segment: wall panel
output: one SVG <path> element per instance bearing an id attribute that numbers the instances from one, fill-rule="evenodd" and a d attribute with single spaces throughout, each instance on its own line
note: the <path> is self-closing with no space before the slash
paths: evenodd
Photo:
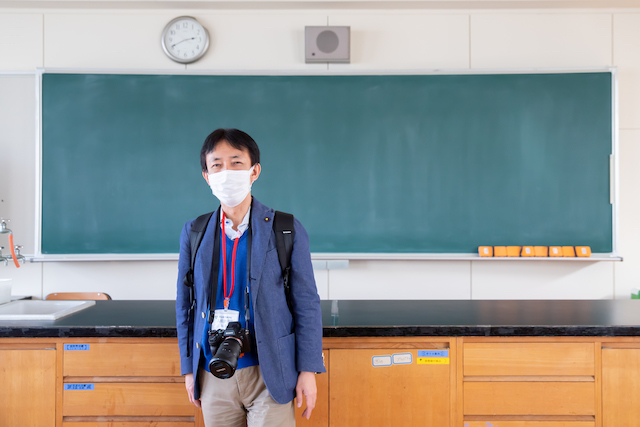
<path id="1" fill-rule="evenodd" d="M 329 299 L 469 299 L 470 270 L 468 261 L 351 261 L 347 270 L 330 270 Z"/>
<path id="2" fill-rule="evenodd" d="M 184 70 L 184 65 L 173 62 L 164 53 L 161 46 L 161 33 L 167 23 L 176 16 L 181 16 L 178 12 L 169 14 L 129 13 L 106 13 L 93 12 L 89 13 L 63 14 L 45 14 L 45 48 L 44 67 L 71 68 L 143 69 L 161 69 Z"/>
<path id="3" fill-rule="evenodd" d="M 361 69 L 396 69 L 400 70 L 413 69 L 464 69 L 469 68 L 469 16 L 465 14 L 456 15 L 415 13 L 411 14 L 386 14 L 354 13 L 350 14 L 330 14 L 329 25 L 351 26 L 351 64 L 330 64 L 331 70 Z"/>
<path id="4" fill-rule="evenodd" d="M 227 13 L 197 15 L 197 19 L 209 30 L 211 38 L 209 52 L 198 62 L 188 65 L 188 69 L 195 70 L 207 69 L 214 70 L 264 70 L 273 69 L 284 70 L 295 69 L 326 70 L 326 64 L 305 64 L 304 55 L 304 26 L 326 25 L 326 15 L 321 13 L 252 13 L 239 14 Z"/>
<path id="5" fill-rule="evenodd" d="M 43 14 L 0 13 L 0 59 L 0 71 L 32 71 L 37 67 L 42 67 L 43 61 Z"/>
<path id="6" fill-rule="evenodd" d="M 609 299 L 613 297 L 613 262 L 572 262 L 542 261 L 538 262 L 518 261 L 472 261 L 472 299 Z"/>
<path id="7" fill-rule="evenodd" d="M 637 130 L 621 130 L 620 135 L 620 231 L 619 250 L 625 261 L 615 264 L 615 281 L 616 287 L 615 298 L 628 299 L 632 288 L 640 288 L 640 167 L 640 129 Z"/>
<path id="8" fill-rule="evenodd" d="M 534 13 L 499 13 L 494 14 L 474 14 L 471 18 L 471 68 L 576 67 L 593 67 L 610 65 L 612 60 L 611 23 L 612 19 L 610 14 L 602 13 L 568 13 L 564 14 Z"/>

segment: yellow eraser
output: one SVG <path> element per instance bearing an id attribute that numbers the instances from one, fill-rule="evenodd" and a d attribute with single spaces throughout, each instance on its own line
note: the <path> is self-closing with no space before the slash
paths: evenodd
<path id="1" fill-rule="evenodd" d="M 532 257 L 535 255 L 533 246 L 523 246 L 522 249 L 521 256 L 524 257 Z"/>
<path id="2" fill-rule="evenodd" d="M 590 257 L 591 255 L 591 248 L 588 246 L 575 246 L 576 254 L 579 257 Z"/>
<path id="3" fill-rule="evenodd" d="M 550 247 L 549 248 L 549 257 L 562 257 L 563 255 L 562 247 L 558 246 L 552 246 Z"/>
<path id="4" fill-rule="evenodd" d="M 493 255 L 493 247 L 491 246 L 480 246 L 478 250 L 479 252 L 480 257 L 492 257 Z"/>
<path id="5" fill-rule="evenodd" d="M 507 247 L 505 246 L 495 246 L 494 249 L 494 256 L 497 257 L 506 257 L 507 255 Z"/>
<path id="6" fill-rule="evenodd" d="M 575 251 L 573 246 L 564 246 L 562 247 L 563 257 L 574 257 L 576 256 Z"/>
<path id="7" fill-rule="evenodd" d="M 507 249 L 507 256 L 510 257 L 519 257 L 521 248 L 520 246 L 508 246 Z"/>
<path id="8" fill-rule="evenodd" d="M 534 248 L 534 252 L 536 257 L 548 257 L 548 247 L 544 246 L 535 246 Z"/>

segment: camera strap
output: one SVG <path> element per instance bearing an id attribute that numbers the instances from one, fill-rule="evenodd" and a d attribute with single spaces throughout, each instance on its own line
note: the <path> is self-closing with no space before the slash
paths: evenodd
<path id="1" fill-rule="evenodd" d="M 212 264 L 212 268 L 210 276 L 209 308 L 208 323 L 213 325 L 214 314 L 217 295 L 217 288 L 219 275 L 220 243 L 220 226 L 216 224 L 214 235 L 214 243 Z M 216 212 L 218 215 L 222 208 L 221 206 Z"/>

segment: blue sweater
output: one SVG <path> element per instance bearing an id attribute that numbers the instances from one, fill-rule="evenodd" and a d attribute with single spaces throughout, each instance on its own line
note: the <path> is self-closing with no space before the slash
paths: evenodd
<path id="1" fill-rule="evenodd" d="M 221 237 L 226 239 L 226 253 L 227 281 L 228 292 L 230 290 L 232 281 L 232 275 L 235 273 L 235 284 L 233 292 L 230 299 L 229 306 L 229 310 L 235 310 L 239 312 L 239 321 L 243 328 L 247 328 L 245 316 L 245 294 L 247 286 L 247 231 L 239 239 L 236 252 L 235 271 L 232 271 L 232 262 L 234 241 L 230 239 L 224 233 L 220 233 Z M 223 250 L 222 252 L 222 241 L 220 247 L 220 256 L 217 293 L 216 302 L 216 309 L 224 309 L 224 301 Z M 209 364 L 213 356 L 208 341 L 208 332 L 212 324 L 206 322 L 202 337 L 201 346 L 205 360 L 205 369 L 209 372 Z M 237 369 L 258 365 L 258 356 L 255 347 L 255 343 L 252 351 L 243 355 L 238 361 Z M 249 326 L 250 336 L 255 338 L 253 306 L 250 297 L 249 308 Z"/>

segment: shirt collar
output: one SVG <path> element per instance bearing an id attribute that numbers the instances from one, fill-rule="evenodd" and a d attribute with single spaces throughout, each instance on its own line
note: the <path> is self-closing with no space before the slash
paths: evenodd
<path id="1" fill-rule="evenodd" d="M 248 210 L 239 226 L 237 227 L 237 231 L 232 229 L 233 223 L 230 219 L 225 217 L 225 232 L 226 236 L 233 240 L 242 236 L 249 226 L 249 222 L 251 210 L 251 205 Z M 223 211 L 221 207 L 220 212 L 220 227 L 222 219 Z"/>

